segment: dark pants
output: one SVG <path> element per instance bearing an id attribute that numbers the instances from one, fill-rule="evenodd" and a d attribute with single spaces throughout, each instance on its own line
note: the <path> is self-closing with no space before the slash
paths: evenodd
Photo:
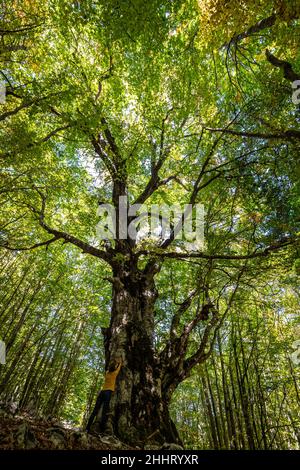
<path id="1" fill-rule="evenodd" d="M 87 427 L 86 426 L 87 431 L 90 431 L 90 428 L 93 423 L 94 419 L 96 416 L 102 405 L 102 409 L 100 425 L 101 430 L 105 430 L 106 425 L 108 417 L 109 405 L 112 394 L 112 390 L 102 390 L 98 396 L 95 406 L 91 415 L 88 422 Z"/>

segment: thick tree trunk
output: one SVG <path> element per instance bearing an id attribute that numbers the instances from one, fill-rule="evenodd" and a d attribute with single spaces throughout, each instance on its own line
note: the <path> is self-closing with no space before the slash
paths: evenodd
<path id="1" fill-rule="evenodd" d="M 181 444 L 176 428 L 169 415 L 168 407 L 170 398 L 162 391 L 162 378 L 163 368 L 155 351 L 153 342 L 154 330 L 154 305 L 157 295 L 153 278 L 153 273 L 147 274 L 130 266 L 130 273 L 124 269 L 114 272 L 113 285 L 113 301 L 110 328 L 103 329 L 105 348 L 106 366 L 114 359 L 122 358 L 123 365 L 116 383 L 116 389 L 110 403 L 110 413 L 106 430 L 112 432 L 121 439 L 132 444 L 169 442 Z"/>

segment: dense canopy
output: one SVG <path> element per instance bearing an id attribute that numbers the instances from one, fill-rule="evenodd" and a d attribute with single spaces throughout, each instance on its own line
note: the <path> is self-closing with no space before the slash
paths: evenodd
<path id="1" fill-rule="evenodd" d="M 1 3 L 0 30 L 0 75 L 6 91 L 0 110 L 0 280 L 0 339 L 6 343 L 7 360 L 0 370 L 0 400 L 13 400 L 21 411 L 26 409 L 45 417 L 53 415 L 75 425 L 85 425 L 103 381 L 104 368 L 119 357 L 123 364 L 112 401 L 108 429 L 124 442 L 155 446 L 167 442 L 204 449 L 294 449 L 300 446 L 299 393 L 299 366 L 292 343 L 300 339 L 299 306 L 299 179 L 300 27 L 300 6 L 297 0 L 256 1 L 194 0 L 183 1 L 133 0 L 12 0 Z M 98 207 L 110 203 L 118 210 L 122 195 L 129 204 L 164 205 L 204 204 L 204 246 L 189 250 L 171 231 L 164 240 L 145 233 L 135 240 L 111 239 L 101 240 L 97 237 Z"/>

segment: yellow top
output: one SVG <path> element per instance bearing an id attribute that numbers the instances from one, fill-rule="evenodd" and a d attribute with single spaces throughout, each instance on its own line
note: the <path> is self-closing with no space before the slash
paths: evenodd
<path id="1" fill-rule="evenodd" d="M 105 380 L 102 390 L 109 390 L 114 391 L 115 389 L 115 384 L 117 376 L 121 368 L 121 364 L 120 362 L 116 370 L 112 372 L 106 372 L 105 376 Z"/>

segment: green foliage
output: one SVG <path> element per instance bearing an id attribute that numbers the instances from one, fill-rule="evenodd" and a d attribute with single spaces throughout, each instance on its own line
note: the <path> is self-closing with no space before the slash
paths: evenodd
<path id="1" fill-rule="evenodd" d="M 105 144 L 106 159 L 95 152 L 94 139 L 103 140 L 108 129 L 119 151 L 117 178 L 125 174 L 129 201 L 134 202 L 144 190 L 160 157 L 164 157 L 157 173 L 157 186 L 146 202 L 150 204 L 188 204 L 197 185 L 194 201 L 205 204 L 205 256 L 185 260 L 165 259 L 161 256 L 181 249 L 178 241 L 162 252 L 149 238 L 133 248 L 137 256 L 140 249 L 152 250 L 162 269 L 155 279 L 159 295 L 155 305 L 155 345 L 159 353 L 168 344 L 173 315 L 194 289 L 199 289 L 197 297 L 178 319 L 177 333 L 193 320 L 208 294 L 227 319 L 220 330 L 220 340 L 207 364 L 196 367 L 191 377 L 176 392 L 172 406 L 173 415 L 189 447 L 248 448 L 297 448 L 299 440 L 297 372 L 290 364 L 286 353 L 296 336 L 298 299 L 299 247 L 283 243 L 299 239 L 299 137 L 284 134 L 299 127 L 299 109 L 291 100 L 292 90 L 283 73 L 265 58 L 267 48 L 300 71 L 298 3 L 285 1 L 141 1 L 12 0 L 10 9 L 2 1 L 0 57 L 2 76 L 7 86 L 7 101 L 0 109 L 0 224 L 1 268 L 0 335 L 9 345 L 7 368 L 0 372 L 0 397 L 16 399 L 25 409 L 33 401 L 38 413 L 56 415 L 79 425 L 86 417 L 101 383 L 104 360 L 101 327 L 109 326 L 111 302 L 111 270 L 103 261 L 83 253 L 63 237 L 53 242 L 41 223 L 41 213 L 46 224 L 95 247 L 104 248 L 95 235 L 98 201 L 112 201 L 114 183 L 107 160 L 114 159 L 112 145 Z M 205 320 L 189 335 L 188 354 L 193 356 L 205 331 Z M 237 36 L 271 15 L 276 17 L 272 25 L 236 40 Z M 239 438 L 231 441 L 228 414 L 223 398 L 227 392 Z M 270 256 L 244 259 L 278 243 L 284 244 L 285 251 L 270 250 Z M 252 432 L 260 428 L 252 440 L 244 410 L 251 414 Z M 129 259 L 122 253 L 115 253 L 113 260 L 121 264 Z M 241 389 L 241 375 L 247 378 L 246 390 Z M 149 257 L 139 257 L 140 266 L 144 266 Z M 258 407 L 268 398 L 268 406 L 262 410 Z M 216 438 L 216 425 L 221 428 Z"/>

